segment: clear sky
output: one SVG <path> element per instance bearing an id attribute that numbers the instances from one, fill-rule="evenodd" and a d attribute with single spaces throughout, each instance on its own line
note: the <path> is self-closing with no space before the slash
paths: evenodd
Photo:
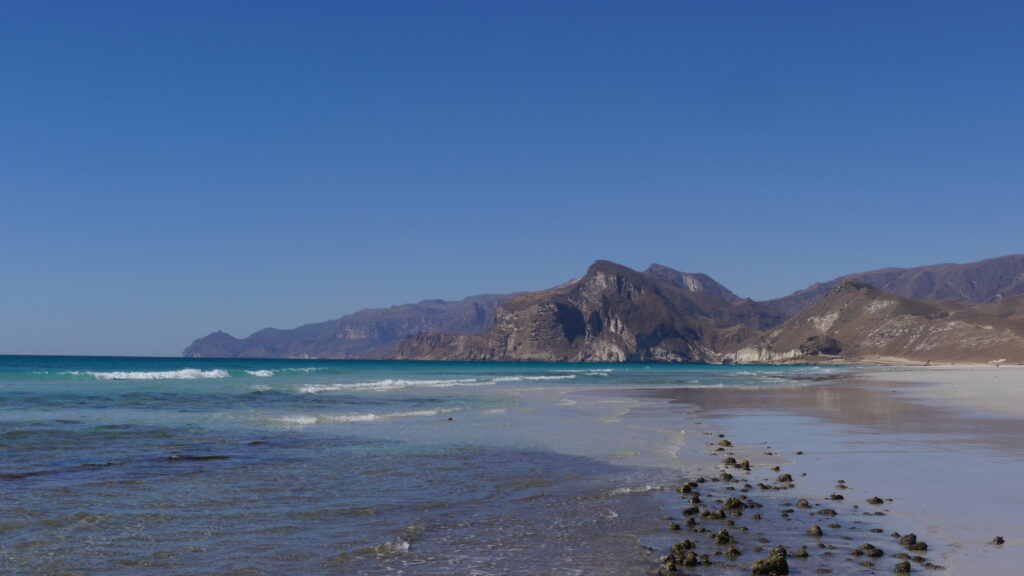
<path id="1" fill-rule="evenodd" d="M 287 328 L 369 307 L 481 293 L 541 289 L 580 275 L 595 258 L 645 268 L 651 261 L 712 276 L 743 296 L 768 299 L 844 273 L 883 267 L 969 261 L 1024 251 L 1024 12 L 1021 2 L 527 2 L 43 1 L 0 1 L 0 353 L 177 355 L 192 339 L 221 328 L 240 337 L 265 326 Z"/>

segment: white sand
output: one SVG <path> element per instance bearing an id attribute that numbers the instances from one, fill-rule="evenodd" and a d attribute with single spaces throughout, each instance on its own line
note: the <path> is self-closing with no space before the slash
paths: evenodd
<path id="1" fill-rule="evenodd" d="M 972 365 L 960 365 L 886 369 L 869 371 L 866 375 L 869 380 L 914 385 L 907 387 L 902 387 L 895 389 L 911 399 L 951 407 L 970 409 L 993 416 L 1017 418 L 1024 418 L 1024 366 L 1014 365 L 994 366 Z"/>
<path id="2" fill-rule="evenodd" d="M 768 442 L 773 450 L 790 461 L 780 464 L 798 480 L 793 493 L 820 503 L 834 488 L 837 478 L 850 483 L 843 506 L 859 504 L 860 509 L 843 520 L 845 531 L 860 512 L 886 511 L 886 517 L 863 519 L 881 522 L 887 531 L 915 532 L 930 544 L 928 558 L 949 570 L 934 573 L 954 576 L 1024 574 L 1024 494 L 1019 485 L 1024 476 L 1024 366 L 945 366 L 941 367 L 867 367 L 854 378 L 799 388 L 783 387 L 759 390 L 683 390 L 667 393 L 709 411 L 698 415 L 712 426 L 720 426 L 740 448 L 756 448 Z M 888 555 L 878 562 L 877 573 L 891 573 L 899 547 L 890 542 L 883 546 Z M 877 508 L 865 503 L 871 495 L 895 500 Z M 756 473 L 771 463 L 752 457 Z M 1006 545 L 994 546 L 990 541 L 997 535 L 1006 537 Z M 857 543 L 863 537 L 856 529 L 849 533 Z M 915 565 L 915 573 L 933 573 Z"/>

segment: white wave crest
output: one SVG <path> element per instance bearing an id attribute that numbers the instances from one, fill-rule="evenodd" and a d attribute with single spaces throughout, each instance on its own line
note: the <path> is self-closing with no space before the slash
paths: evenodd
<path id="1" fill-rule="evenodd" d="M 570 379 L 574 379 L 577 375 L 574 373 L 570 373 L 563 376 L 513 376 L 495 377 L 491 379 L 494 382 L 508 382 L 531 381 L 561 380 Z"/>
<path id="2" fill-rule="evenodd" d="M 555 372 L 562 372 L 575 374 L 590 375 L 607 375 L 613 371 L 613 368 L 595 368 L 591 369 L 565 369 L 555 370 Z"/>
<path id="3" fill-rule="evenodd" d="M 260 377 L 271 377 L 276 373 L 272 370 L 246 370 L 245 372 L 250 375 Z"/>
<path id="4" fill-rule="evenodd" d="M 397 540 L 380 543 L 372 548 L 378 554 L 384 555 L 391 554 L 401 554 L 409 551 L 410 543 L 400 538 L 395 539 Z"/>
<path id="5" fill-rule="evenodd" d="M 493 384 L 493 382 L 482 382 L 475 379 L 414 380 L 392 379 L 385 379 L 380 381 L 315 385 L 306 385 L 299 388 L 299 392 L 310 394 L 339 391 L 383 391 L 413 387 L 426 387 L 441 388 L 457 386 L 480 386 Z"/>
<path id="6" fill-rule="evenodd" d="M 192 379 L 225 378 L 231 377 L 228 371 L 223 369 L 203 370 L 187 368 L 178 370 L 166 371 L 108 372 L 68 372 L 75 375 L 83 374 L 91 376 L 99 380 L 150 380 L 173 379 Z"/>
<path id="7" fill-rule="evenodd" d="M 613 496 L 619 495 L 650 492 L 663 490 L 663 487 L 651 485 L 642 485 L 644 486 L 630 487 L 621 487 L 611 490 L 609 494 Z"/>

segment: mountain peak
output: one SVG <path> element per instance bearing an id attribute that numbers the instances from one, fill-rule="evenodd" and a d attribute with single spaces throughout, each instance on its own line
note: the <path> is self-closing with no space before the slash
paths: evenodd
<path id="1" fill-rule="evenodd" d="M 834 286 L 830 291 L 832 293 L 836 293 L 863 290 L 877 290 L 874 286 L 858 278 L 846 278 Z"/>
<path id="2" fill-rule="evenodd" d="M 682 272 L 658 263 L 652 263 L 644 272 L 644 274 L 666 280 L 690 292 L 707 294 L 715 296 L 729 302 L 735 302 L 742 299 L 706 274 Z"/>

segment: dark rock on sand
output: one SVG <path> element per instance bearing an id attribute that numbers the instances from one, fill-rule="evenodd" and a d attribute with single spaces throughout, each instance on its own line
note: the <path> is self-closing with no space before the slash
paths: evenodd
<path id="1" fill-rule="evenodd" d="M 775 480 L 779 483 L 788 483 L 793 481 L 793 478 L 791 474 L 785 473 L 786 474 L 782 474 Z"/>
<path id="2" fill-rule="evenodd" d="M 911 571 L 911 565 L 909 561 L 904 561 L 895 565 L 893 571 L 896 574 L 909 574 Z"/>
<path id="3" fill-rule="evenodd" d="M 820 537 L 823 535 L 823 531 L 821 527 L 816 524 L 807 530 L 807 535 L 814 537 Z"/>
<path id="4" fill-rule="evenodd" d="M 860 548 L 866 556 L 875 558 L 880 557 L 884 555 L 884 551 L 880 549 L 869 543 L 864 543 Z"/>
<path id="5" fill-rule="evenodd" d="M 914 551 L 923 551 L 929 549 L 926 543 L 922 541 L 918 541 L 916 535 L 912 533 L 899 537 L 898 541 L 900 545 L 909 550 Z"/>
<path id="6" fill-rule="evenodd" d="M 1001 536 L 997 536 L 992 540 L 992 544 L 997 545 L 1002 545 L 1005 543 L 1005 539 Z"/>
<path id="7" fill-rule="evenodd" d="M 869 499 L 866 501 L 870 504 L 876 505 L 880 505 L 884 503 L 884 500 L 876 496 Z"/>

